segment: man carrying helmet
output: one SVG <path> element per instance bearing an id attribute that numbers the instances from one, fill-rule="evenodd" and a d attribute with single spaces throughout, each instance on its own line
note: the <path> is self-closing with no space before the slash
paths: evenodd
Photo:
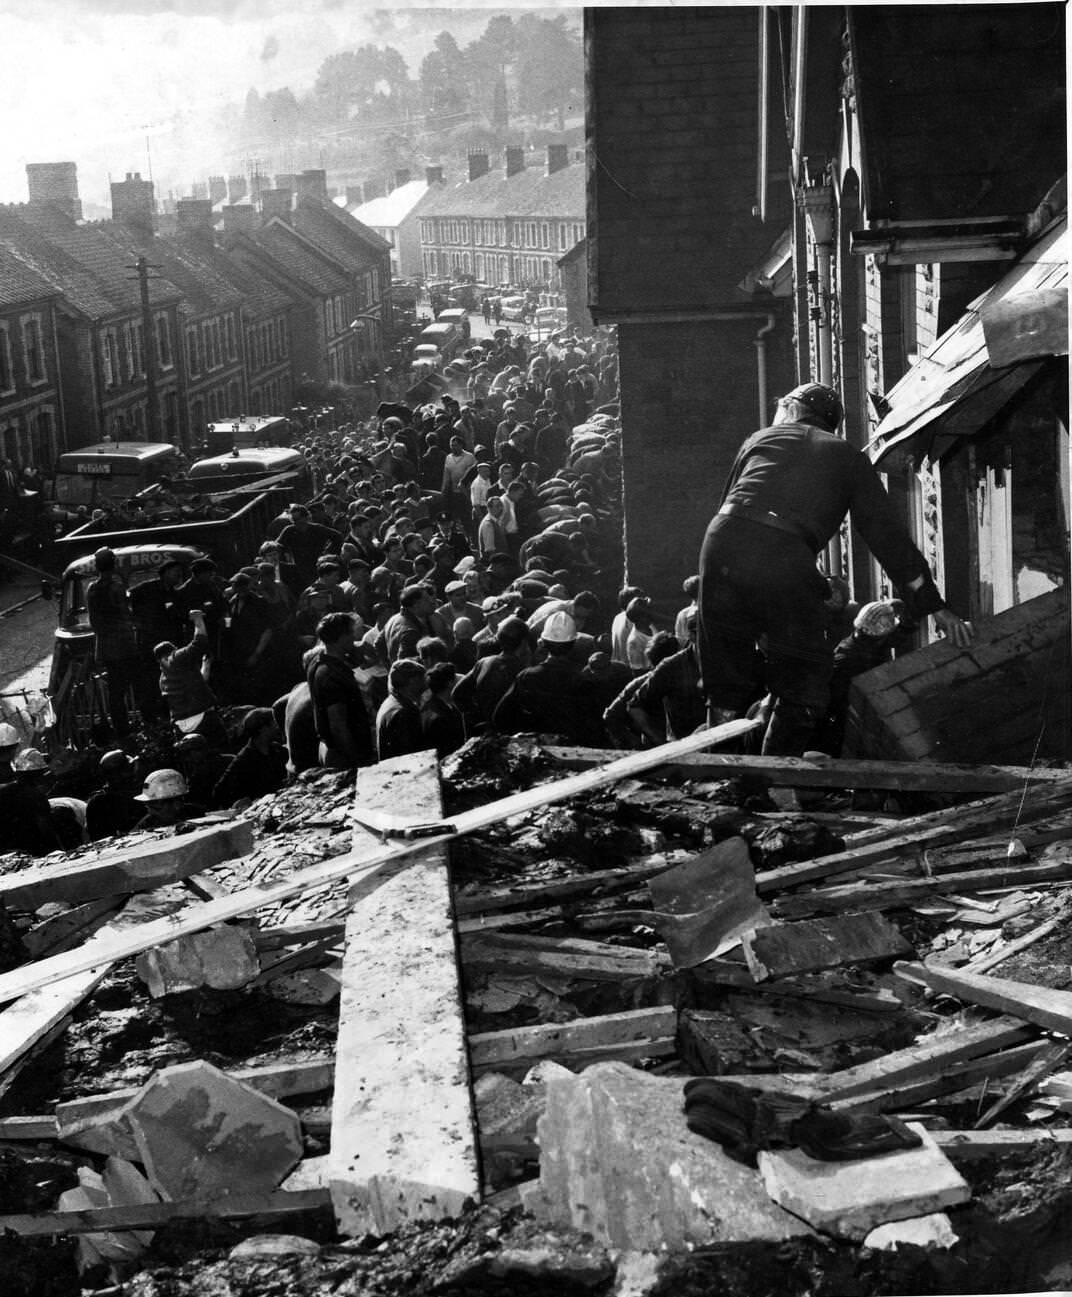
<path id="1" fill-rule="evenodd" d="M 900 520 L 874 468 L 861 452 L 835 434 L 844 413 L 837 393 L 824 385 L 806 382 L 779 399 L 773 425 L 759 430 L 744 442 L 731 469 L 718 511 L 708 527 L 700 554 L 700 664 L 709 720 L 715 724 L 741 715 L 756 696 L 755 649 L 759 643 L 765 658 L 766 687 L 775 700 L 761 747 L 764 754 L 801 755 L 826 712 L 833 660 L 825 635 L 824 606 L 829 587 L 815 560 L 851 510 L 854 524 L 875 557 L 901 591 L 913 616 L 932 616 L 940 631 L 960 648 L 972 642 L 971 628 L 945 606 L 925 561 Z"/>
<path id="2" fill-rule="evenodd" d="M 188 801 L 188 786 L 182 774 L 174 769 L 165 768 L 151 772 L 144 782 L 142 793 L 135 796 L 134 800 L 144 805 L 145 814 L 135 827 L 139 831 L 173 826 L 183 821 L 203 815 L 204 808 Z"/>

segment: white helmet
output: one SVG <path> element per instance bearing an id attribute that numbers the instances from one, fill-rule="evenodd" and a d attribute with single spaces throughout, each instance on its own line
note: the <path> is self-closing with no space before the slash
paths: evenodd
<path id="1" fill-rule="evenodd" d="M 150 802 L 188 795 L 188 787 L 185 779 L 179 771 L 165 768 L 151 772 L 144 782 L 142 792 L 133 799 L 142 802 Z"/>
<path id="2" fill-rule="evenodd" d="M 37 748 L 27 748 L 14 759 L 13 765 L 14 771 L 21 772 L 41 771 L 48 769 L 48 762 L 42 753 Z"/>
<path id="3" fill-rule="evenodd" d="M 22 741 L 17 730 L 9 723 L 0 723 L 0 747 L 16 746 Z"/>
<path id="4" fill-rule="evenodd" d="M 864 634 L 878 638 L 891 634 L 897 627 L 897 616 L 889 601 L 879 601 L 869 602 L 859 609 L 853 623 L 854 629 Z"/>
<path id="5" fill-rule="evenodd" d="M 577 628 L 573 617 L 563 611 L 556 611 L 548 616 L 541 632 L 540 638 L 547 643 L 569 644 L 575 642 L 577 638 Z"/>

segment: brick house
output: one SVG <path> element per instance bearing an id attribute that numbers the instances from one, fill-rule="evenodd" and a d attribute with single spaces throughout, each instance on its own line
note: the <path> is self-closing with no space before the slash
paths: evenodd
<path id="1" fill-rule="evenodd" d="M 182 293 L 163 278 L 150 276 L 148 286 L 159 427 L 152 427 L 141 300 L 135 266 L 141 250 L 135 241 L 110 223 L 82 226 L 60 208 L 46 204 L 0 206 L 0 245 L 59 292 L 55 313 L 59 378 L 68 447 L 73 448 L 105 439 L 179 441 L 179 398 L 180 376 L 178 308 Z"/>
<path id="2" fill-rule="evenodd" d="M 420 233 L 420 217 L 426 198 L 432 189 L 442 184 L 442 166 L 428 166 L 424 180 L 405 180 L 386 193 L 361 202 L 345 203 L 345 209 L 352 218 L 384 239 L 390 246 L 391 275 L 408 278 L 424 274 Z"/>
<path id="3" fill-rule="evenodd" d="M 761 54 L 773 46 L 773 20 L 755 8 L 709 6 L 689 8 L 592 8 L 585 11 L 587 75 L 589 304 L 596 324 L 617 324 L 620 359 L 627 580 L 643 586 L 668 611 L 678 605 L 681 579 L 695 571 L 702 537 L 740 441 L 770 416 L 772 399 L 795 382 L 792 304 L 756 273 L 741 287 L 750 269 L 768 260 L 791 218 L 792 202 L 783 167 L 762 168 L 784 138 L 772 84 L 765 101 L 760 94 Z"/>
<path id="4" fill-rule="evenodd" d="M 428 280 L 447 279 L 466 274 L 481 282 L 556 289 L 560 285 L 556 261 L 585 235 L 585 178 L 583 165 L 570 162 L 566 145 L 549 145 L 543 165 L 529 164 L 522 147 L 507 147 L 502 170 L 491 170 L 487 152 L 474 150 L 469 154 L 468 179 L 435 188 L 420 208 L 420 234 L 424 275 Z"/>
<path id="5" fill-rule="evenodd" d="M 55 287 L 9 253 L 0 248 L 0 454 L 18 468 L 31 467 L 50 468 L 59 450 L 65 446 L 56 339 L 55 309 L 59 293 Z"/>

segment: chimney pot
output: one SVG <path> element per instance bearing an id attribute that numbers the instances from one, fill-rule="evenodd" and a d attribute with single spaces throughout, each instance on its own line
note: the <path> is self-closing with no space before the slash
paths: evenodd
<path id="1" fill-rule="evenodd" d="M 439 184 L 443 184 L 443 169 L 442 165 L 426 166 L 425 177 L 427 185 Z"/>
<path id="2" fill-rule="evenodd" d="M 468 158 L 469 180 L 473 181 L 488 173 L 489 169 L 489 161 L 487 152 L 483 150 L 469 151 Z"/>
<path id="3" fill-rule="evenodd" d="M 547 175 L 553 174 L 569 165 L 569 150 L 568 145 L 561 143 L 547 145 Z"/>
<path id="4" fill-rule="evenodd" d="M 289 188 L 277 187 L 276 188 L 263 190 L 261 194 L 261 205 L 262 217 L 266 221 L 275 216 L 280 216 L 288 220 L 292 210 L 293 191 Z"/>
<path id="5" fill-rule="evenodd" d="M 178 231 L 212 241 L 214 237 L 214 230 L 211 199 L 181 198 L 176 205 L 176 222 Z"/>
<path id="6" fill-rule="evenodd" d="M 505 157 L 506 166 L 505 173 L 508 178 L 517 174 L 525 168 L 524 148 L 520 146 L 506 146 Z"/>

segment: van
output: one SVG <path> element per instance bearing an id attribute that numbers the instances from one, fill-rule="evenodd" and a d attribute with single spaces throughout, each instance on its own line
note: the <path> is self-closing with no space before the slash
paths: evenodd
<path id="1" fill-rule="evenodd" d="M 439 320 L 423 329 L 417 337 L 417 345 L 434 345 L 440 353 L 444 363 L 452 359 L 461 346 L 462 340 L 461 333 L 456 324 L 449 320 L 443 321 Z"/>
<path id="2" fill-rule="evenodd" d="M 180 471 L 181 461 L 177 447 L 170 443 L 116 442 L 109 441 L 90 445 L 62 453 L 58 458 L 53 478 L 53 498 L 58 505 L 100 507 L 125 501 L 156 482 L 162 476 L 173 477 Z"/>
<path id="3" fill-rule="evenodd" d="M 463 340 L 470 338 L 471 328 L 467 312 L 460 308 L 451 308 L 441 311 L 436 318 L 436 323 L 450 322 L 456 326 Z"/>
<path id="4" fill-rule="evenodd" d="M 237 447 L 289 446 L 293 439 L 293 428 L 290 420 L 284 416 L 259 416 L 239 415 L 208 424 L 206 442 L 210 455 L 221 455 Z"/>
<path id="5" fill-rule="evenodd" d="M 201 459 L 192 464 L 187 475 L 190 480 L 195 482 L 200 479 L 225 479 L 243 483 L 284 473 L 306 469 L 306 461 L 300 451 L 291 448 L 268 446 L 269 447 L 236 449 L 229 453 Z"/>

